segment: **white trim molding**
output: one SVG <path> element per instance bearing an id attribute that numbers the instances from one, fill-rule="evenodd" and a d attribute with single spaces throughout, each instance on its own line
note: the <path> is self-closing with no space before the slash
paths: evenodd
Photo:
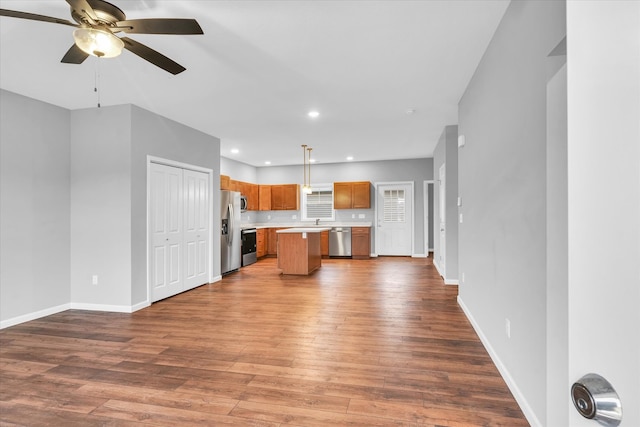
<path id="1" fill-rule="evenodd" d="M 68 303 L 57 306 L 48 308 L 34 312 L 22 315 L 2 321 L 0 323 L 0 329 L 6 328 L 37 319 L 65 311 L 71 308 L 71 305 Z"/>

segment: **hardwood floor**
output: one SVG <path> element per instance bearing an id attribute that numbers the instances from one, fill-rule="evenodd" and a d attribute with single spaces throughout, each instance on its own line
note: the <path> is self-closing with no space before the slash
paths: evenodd
<path id="1" fill-rule="evenodd" d="M 390 258 L 364 260 L 323 260 L 321 269 L 309 277 L 278 275 L 274 259 L 263 260 L 213 283 L 179 295 L 132 314 L 108 313 L 71 310 L 0 331 L 0 426 L 218 426 L 528 426 L 520 410 L 456 301 L 457 287 L 443 285 L 430 259 Z"/>

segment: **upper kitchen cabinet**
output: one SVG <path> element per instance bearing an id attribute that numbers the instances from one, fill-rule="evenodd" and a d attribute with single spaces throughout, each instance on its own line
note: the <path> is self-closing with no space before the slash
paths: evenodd
<path id="1" fill-rule="evenodd" d="M 259 210 L 259 185 L 250 183 L 247 186 L 247 192 L 245 195 L 247 199 L 247 210 L 254 211 Z"/>
<path id="2" fill-rule="evenodd" d="M 271 210 L 299 210 L 299 199 L 300 191 L 299 184 L 282 184 L 280 185 L 271 185 Z"/>
<path id="3" fill-rule="evenodd" d="M 272 210 L 271 205 L 271 185 L 259 185 L 259 211 L 268 211 Z"/>
<path id="4" fill-rule="evenodd" d="M 220 175 L 220 189 L 223 190 L 230 190 L 230 177 L 226 175 Z"/>
<path id="5" fill-rule="evenodd" d="M 368 209 L 371 207 L 370 196 L 371 183 L 367 181 L 365 182 L 334 182 L 334 209 Z"/>

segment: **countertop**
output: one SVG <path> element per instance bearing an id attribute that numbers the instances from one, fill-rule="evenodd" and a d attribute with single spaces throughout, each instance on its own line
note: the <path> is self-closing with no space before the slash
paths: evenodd
<path id="1" fill-rule="evenodd" d="M 281 230 L 277 230 L 276 233 L 319 233 L 323 231 L 327 231 L 331 229 L 331 227 L 324 227 L 319 226 L 315 227 L 300 227 L 286 228 Z"/>
<path id="2" fill-rule="evenodd" d="M 288 223 L 253 223 L 242 224 L 241 228 L 254 228 L 258 229 L 271 228 L 303 228 L 316 229 L 321 228 L 325 230 L 328 230 L 334 227 L 371 227 L 373 223 L 369 222 L 322 222 L 318 225 L 316 225 L 312 222 L 292 222 Z"/>

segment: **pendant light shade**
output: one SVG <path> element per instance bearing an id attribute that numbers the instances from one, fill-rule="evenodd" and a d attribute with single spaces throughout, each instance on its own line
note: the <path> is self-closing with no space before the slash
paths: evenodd
<path id="1" fill-rule="evenodd" d="M 103 30 L 92 28 L 79 28 L 73 31 L 73 35 L 76 45 L 83 51 L 88 54 L 98 57 L 111 58 L 120 55 L 124 46 L 124 42 L 118 37 L 107 30 Z"/>

